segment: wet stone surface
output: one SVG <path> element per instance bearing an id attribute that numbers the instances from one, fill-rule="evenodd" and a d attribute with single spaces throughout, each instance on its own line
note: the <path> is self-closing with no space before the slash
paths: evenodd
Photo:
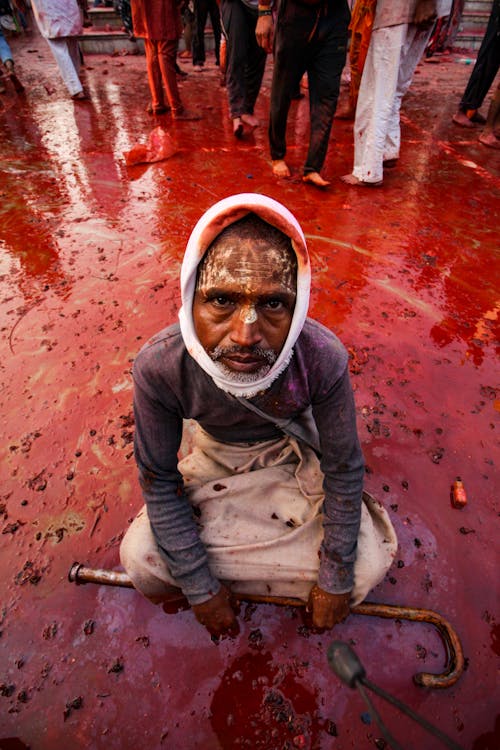
<path id="1" fill-rule="evenodd" d="M 269 61 L 256 111 L 263 125 L 237 143 L 232 134 L 226 99 L 211 52 L 202 73 L 181 62 L 190 75 L 180 82 L 182 97 L 204 116 L 199 122 L 158 121 L 144 112 L 149 99 L 143 56 L 87 56 L 84 73 L 92 101 L 78 104 L 68 99 L 46 42 L 36 34 L 11 40 L 25 95 L 0 94 L 0 411 L 2 415 L 0 514 L 2 575 L 0 582 L 0 748 L 18 750 L 162 748 L 356 750 L 385 747 L 374 722 L 363 723 L 364 705 L 329 669 L 326 653 L 333 638 L 352 642 L 371 679 L 409 704 L 468 750 L 492 750 L 500 745 L 494 657 L 499 654 L 497 530 L 498 442 L 498 258 L 499 156 L 477 142 L 477 131 L 459 129 L 450 122 L 471 71 L 459 53 L 421 64 L 402 110 L 401 159 L 376 192 L 351 189 L 337 178 L 352 169 L 352 123 L 335 120 L 324 174 L 333 184 L 322 193 L 300 181 L 308 137 L 308 97 L 292 103 L 288 131 L 289 180 L 276 181 L 271 174 L 266 133 L 272 65 Z M 264 605 L 241 605 L 239 635 L 215 644 L 180 603 L 168 614 L 131 590 L 69 583 L 66 576 L 75 559 L 96 568 L 118 568 L 119 541 L 142 503 L 133 458 L 131 367 L 138 350 L 152 334 L 176 320 L 179 304 L 179 269 L 188 235 L 203 211 L 223 196 L 244 191 L 264 192 L 286 204 L 301 222 L 311 253 L 313 284 L 310 313 L 338 334 L 348 350 L 361 440 L 367 463 L 365 486 L 390 512 L 400 544 L 393 568 L 369 597 L 374 601 L 435 609 L 453 624 L 463 643 L 467 669 L 454 687 L 443 691 L 422 690 L 411 681 L 415 671 L 441 671 L 445 658 L 439 636 L 430 626 L 354 615 L 331 633 L 315 633 L 295 610 Z M 127 167 L 123 154 L 143 142 L 159 123 L 167 130 L 176 150 L 166 161 Z M 458 475 L 464 482 L 469 502 L 459 510 L 450 504 L 450 486 Z M 407 721 L 381 709 L 398 741 L 408 739 Z M 441 747 L 419 735 L 414 747 Z"/>

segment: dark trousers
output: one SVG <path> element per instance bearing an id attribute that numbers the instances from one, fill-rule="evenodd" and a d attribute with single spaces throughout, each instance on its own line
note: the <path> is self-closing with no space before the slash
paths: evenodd
<path id="1" fill-rule="evenodd" d="M 257 13 L 251 10 L 239 0 L 221 0 L 221 14 L 224 31 L 227 41 L 226 81 L 230 113 L 232 118 L 238 117 L 244 114 L 253 114 L 256 100 L 260 90 L 266 62 L 266 53 L 257 43 L 255 32 L 257 20 Z"/>
<path id="2" fill-rule="evenodd" d="M 462 112 L 478 109 L 482 104 L 499 69 L 500 63 L 500 0 L 494 0 L 487 28 L 479 50 L 476 62 L 461 101 L 459 108 Z"/>
<path id="3" fill-rule="evenodd" d="M 194 15 L 192 45 L 192 61 L 194 65 L 204 63 L 206 58 L 205 53 L 205 48 L 204 33 L 208 15 L 210 15 L 210 19 L 214 35 L 215 53 L 216 64 L 218 65 L 220 61 L 219 56 L 221 33 L 221 25 L 219 7 L 216 0 L 194 0 Z"/>
<path id="4" fill-rule="evenodd" d="M 347 33 L 350 16 L 345 0 L 314 6 L 301 5 L 290 0 L 284 0 L 281 4 L 276 25 L 274 56 L 274 67 L 271 91 L 269 138 L 272 160 L 283 159 L 286 153 L 286 128 L 291 99 L 304 73 L 308 74 L 310 117 L 310 135 L 309 148 L 304 170 L 304 174 L 321 171 L 326 156 L 329 139 L 339 93 L 341 74 L 346 61 Z"/>

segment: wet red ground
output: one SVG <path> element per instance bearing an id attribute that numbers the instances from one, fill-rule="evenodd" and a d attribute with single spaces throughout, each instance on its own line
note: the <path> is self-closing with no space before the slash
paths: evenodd
<path id="1" fill-rule="evenodd" d="M 270 175 L 265 128 L 235 143 L 217 70 L 212 64 L 181 83 L 184 100 L 204 113 L 201 123 L 163 121 L 177 144 L 178 153 L 163 163 L 126 169 L 122 153 L 146 138 L 154 124 L 144 111 L 148 98 L 143 57 L 88 57 L 86 77 L 93 103 L 76 105 L 68 99 L 44 41 L 35 36 L 13 44 L 19 72 L 27 87 L 25 99 L 4 95 L 0 115 L 2 414 L 0 681 L 0 747 L 40 750 L 158 748 L 365 749 L 384 746 L 377 725 L 369 723 L 360 697 L 341 684 L 328 668 L 326 652 L 334 636 L 353 643 L 371 679 L 408 703 L 469 750 L 491 750 L 500 746 L 497 670 L 500 638 L 495 480 L 497 476 L 498 374 L 495 346 L 498 306 L 499 154 L 478 144 L 474 133 L 457 129 L 450 120 L 471 70 L 456 54 L 419 68 L 403 109 L 403 147 L 399 167 L 387 174 L 384 189 L 356 190 L 338 181 L 352 166 L 351 124 L 336 121 L 325 171 L 333 187 L 323 194 L 301 184 L 298 171 L 305 157 L 307 100 L 294 103 L 289 128 L 289 160 L 296 178 L 279 184 Z M 369 469 L 365 486 L 389 508 L 401 543 L 396 563 L 371 600 L 433 608 L 452 622 L 462 640 L 468 667 L 456 685 L 440 692 L 418 688 L 411 680 L 416 671 L 441 672 L 445 659 L 440 639 L 430 626 L 353 616 L 332 634 L 310 633 L 296 610 L 264 605 L 242 606 L 239 637 L 214 644 L 188 611 L 168 616 L 131 590 L 69 584 L 66 576 L 74 559 L 95 567 L 118 568 L 118 542 L 141 503 L 132 453 L 130 365 L 140 346 L 153 332 L 177 319 L 179 265 L 188 234 L 201 213 L 219 198 L 240 191 L 264 192 L 285 203 L 298 217 L 309 239 L 314 275 L 311 313 L 337 332 L 351 352 L 361 437 Z M 432 749 L 441 745 L 378 701 L 387 724 L 404 747 Z M 464 511 L 451 508 L 449 488 L 457 474 L 465 481 L 469 502 Z M 269 70 L 256 112 L 266 121 L 269 92 Z"/>

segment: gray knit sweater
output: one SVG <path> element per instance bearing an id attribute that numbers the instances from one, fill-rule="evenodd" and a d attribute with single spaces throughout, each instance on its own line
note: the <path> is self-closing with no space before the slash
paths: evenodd
<path id="1" fill-rule="evenodd" d="M 222 442 L 256 442 L 280 437 L 281 433 L 272 423 L 249 411 L 231 396 L 218 388 L 187 352 L 178 325 L 173 325 L 157 334 L 141 350 L 134 364 L 135 455 L 142 489 L 154 535 L 173 575 L 192 605 L 205 601 L 218 591 L 219 585 L 210 572 L 205 548 L 199 537 L 190 505 L 184 492 L 182 477 L 177 468 L 177 455 L 182 436 L 183 419 L 194 419 L 214 438 Z M 353 584 L 353 571 L 360 520 L 364 464 L 357 434 L 354 403 L 347 365 L 347 352 L 336 336 L 318 322 L 308 318 L 294 348 L 294 354 L 288 367 L 268 389 L 252 399 L 252 403 L 268 414 L 282 418 L 295 417 L 311 405 L 321 441 L 321 466 L 324 476 L 324 533 L 318 583 L 324 590 L 334 593 L 350 592 Z"/>

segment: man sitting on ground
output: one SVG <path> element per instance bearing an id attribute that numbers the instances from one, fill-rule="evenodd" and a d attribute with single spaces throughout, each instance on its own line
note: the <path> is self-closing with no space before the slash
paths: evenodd
<path id="1" fill-rule="evenodd" d="M 347 352 L 334 334 L 307 316 L 310 285 L 310 266 L 304 235 L 294 216 L 276 200 L 257 194 L 241 194 L 220 201 L 203 215 L 190 236 L 181 271 L 182 306 L 178 323 L 159 332 L 140 352 L 134 364 L 135 453 L 145 505 L 126 533 L 120 549 L 122 563 L 136 587 L 153 602 L 167 601 L 175 586 L 183 590 L 197 619 L 213 634 L 221 634 L 237 625 L 230 592 L 296 597 L 309 602 L 314 625 L 329 628 L 347 617 L 351 605 L 360 602 L 385 574 L 396 552 L 397 540 L 386 511 L 363 492 L 364 465 L 356 429 L 355 407 L 350 383 Z M 178 462 L 184 418 L 198 422 L 191 453 Z"/>

